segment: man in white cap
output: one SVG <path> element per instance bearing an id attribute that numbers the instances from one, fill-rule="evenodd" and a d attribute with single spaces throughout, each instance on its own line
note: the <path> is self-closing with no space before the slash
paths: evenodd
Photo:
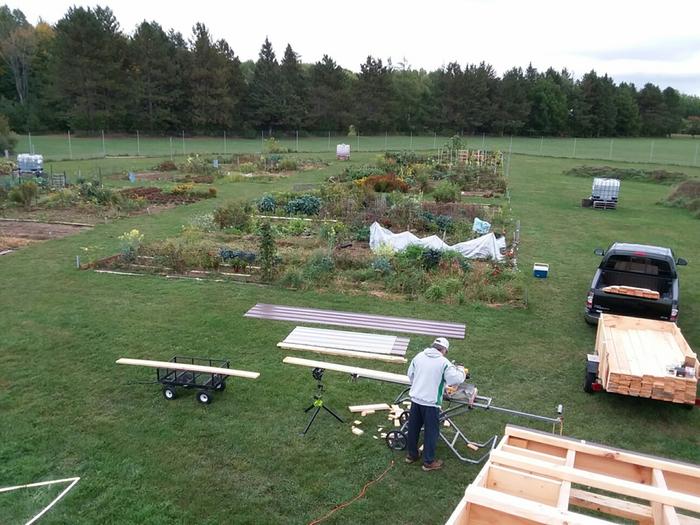
<path id="1" fill-rule="evenodd" d="M 441 469 L 444 461 L 435 459 L 435 451 L 439 434 L 439 417 L 444 389 L 445 385 L 452 386 L 460 384 L 467 378 L 464 369 L 453 364 L 445 357 L 449 348 L 449 341 L 443 337 L 439 337 L 427 348 L 413 358 L 408 369 L 408 376 L 411 382 L 410 392 L 411 406 L 408 424 L 407 445 L 408 453 L 406 459 L 406 463 L 413 463 L 419 460 L 418 443 L 420 431 L 424 427 L 423 471 L 428 471 Z"/>

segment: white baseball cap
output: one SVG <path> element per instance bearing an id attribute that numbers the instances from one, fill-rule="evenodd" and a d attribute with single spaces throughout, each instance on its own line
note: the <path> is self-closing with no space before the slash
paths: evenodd
<path id="1" fill-rule="evenodd" d="M 433 343 L 432 344 L 433 347 L 438 346 L 442 347 L 445 351 L 448 351 L 449 347 L 449 342 L 446 338 L 442 337 L 438 337 L 440 338 L 435 339 Z"/>

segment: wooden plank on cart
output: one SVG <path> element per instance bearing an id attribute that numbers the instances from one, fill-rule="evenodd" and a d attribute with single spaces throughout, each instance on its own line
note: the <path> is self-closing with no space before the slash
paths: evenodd
<path id="1" fill-rule="evenodd" d="M 148 360 L 125 358 L 121 358 L 116 361 L 117 364 L 130 365 L 173 370 L 189 371 L 229 376 L 239 377 L 251 379 L 257 379 L 260 374 L 256 372 L 245 371 L 219 367 L 214 367 L 164 361 Z"/>

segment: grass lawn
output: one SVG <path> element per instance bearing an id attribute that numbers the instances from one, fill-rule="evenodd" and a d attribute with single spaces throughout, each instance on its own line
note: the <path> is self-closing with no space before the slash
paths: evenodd
<path id="1" fill-rule="evenodd" d="M 485 149 L 539 156 L 617 161 L 652 162 L 686 166 L 700 166 L 700 138 L 590 138 L 586 139 L 554 138 L 466 136 L 462 138 L 470 149 Z M 31 145 L 34 152 L 42 154 L 46 160 L 60 160 L 108 157 L 104 165 L 116 165 L 125 161 L 131 165 L 138 164 L 140 159 L 116 159 L 111 156 L 161 156 L 169 158 L 196 153 L 223 155 L 264 151 L 264 143 L 260 138 L 252 139 L 229 138 L 224 142 L 223 134 L 219 137 L 186 137 L 183 144 L 182 137 L 140 137 L 138 144 L 135 136 L 106 137 L 104 144 L 101 137 L 72 138 L 69 146 L 67 135 L 31 136 Z M 301 137 L 297 143 L 296 139 L 279 139 L 280 145 L 294 151 L 316 154 L 334 152 L 336 144 L 343 142 L 350 144 L 353 153 L 361 151 L 383 151 L 387 149 L 437 150 L 449 139 L 434 135 L 388 135 L 349 137 L 333 132 L 330 137 Z M 28 135 L 21 135 L 17 148 L 17 152 L 30 152 L 30 144 Z"/>
<path id="2" fill-rule="evenodd" d="M 700 349 L 700 222 L 684 210 L 656 205 L 669 191 L 669 186 L 623 181 L 618 211 L 597 211 L 578 207 L 590 190 L 590 180 L 561 175 L 582 161 L 514 155 L 510 172 L 512 205 L 522 224 L 521 267 L 529 275 L 534 261 L 550 263 L 551 273 L 547 280 L 528 279 L 528 309 L 438 305 L 421 302 L 385 302 L 372 297 L 296 292 L 261 286 L 104 275 L 74 270 L 74 258 L 86 245 L 105 255 L 115 253 L 119 234 L 136 227 L 151 239 L 174 234 L 188 218 L 231 198 L 247 198 L 297 183 L 320 181 L 341 168 L 340 164 L 279 181 L 218 184 L 219 198 L 153 215 L 120 220 L 72 237 L 34 245 L 0 259 L 0 487 L 79 475 L 83 480 L 44 518 L 45 523 L 91 524 L 96 523 L 307 523 L 349 498 L 396 460 L 386 477 L 368 490 L 366 497 L 334 515 L 327 523 L 441 523 L 451 512 L 479 468 L 462 465 L 441 444 L 437 452 L 447 462 L 443 472 L 425 473 L 371 437 L 376 424 L 387 423 L 381 414 L 368 416 L 363 424 L 369 431 L 359 438 L 350 433 L 350 427 L 322 414 L 306 437 L 300 437 L 315 384 L 308 369 L 281 364 L 284 353 L 275 346 L 295 324 L 242 318 L 243 313 L 258 301 L 463 322 L 468 324 L 467 339 L 453 342 L 451 357 L 467 364 L 481 393 L 493 396 L 496 404 L 551 415 L 557 403 L 565 404 L 564 434 L 587 440 L 700 463 L 700 411 L 659 402 L 605 394 L 590 396 L 582 391 L 585 354 L 593 348 L 594 330 L 582 320 L 585 294 L 598 261 L 592 250 L 616 240 L 668 245 L 691 263 L 681 271 L 682 299 L 680 325 L 692 348 Z M 166 403 L 157 385 L 128 385 L 130 381 L 152 379 L 150 370 L 114 365 L 117 357 L 168 359 L 174 354 L 231 358 L 233 367 L 262 373 L 258 381 L 236 380 L 207 407 L 196 404 L 192 392 Z M 346 375 L 326 372 L 326 403 L 351 422 L 347 405 L 391 401 L 399 390 L 395 386 L 366 381 L 351 382 Z M 0 494 L 0 522 L 24 523 L 61 488 Z M 481 441 L 501 432 L 506 422 L 531 423 L 476 411 L 463 419 L 473 439 Z M 430 337 L 411 337 L 409 358 L 430 342 Z M 362 365 L 400 373 L 402 366 L 369 362 Z M 369 161 L 371 154 L 355 156 L 354 162 Z M 700 177 L 700 169 L 686 168 L 687 173 Z"/>

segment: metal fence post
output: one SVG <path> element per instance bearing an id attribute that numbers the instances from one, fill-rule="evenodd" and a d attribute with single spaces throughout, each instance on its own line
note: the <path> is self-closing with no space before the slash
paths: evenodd
<path id="1" fill-rule="evenodd" d="M 67 133 L 68 139 L 68 145 L 69 153 L 69 157 L 72 161 L 73 157 L 72 147 L 71 138 L 71 134 L 69 129 Z"/>
<path id="2" fill-rule="evenodd" d="M 183 129 L 182 134 L 182 148 L 183 156 L 186 154 L 185 149 L 185 133 Z"/>
<path id="3" fill-rule="evenodd" d="M 651 162 L 653 161 L 654 149 L 654 140 L 651 140 L 650 149 L 649 161 Z"/>
<path id="4" fill-rule="evenodd" d="M 139 130 L 136 130 L 137 142 L 137 155 L 140 156 L 140 139 Z"/>
<path id="5" fill-rule="evenodd" d="M 102 130 L 102 142 L 103 156 L 107 157 L 106 156 L 106 148 L 105 139 L 104 130 Z"/>

